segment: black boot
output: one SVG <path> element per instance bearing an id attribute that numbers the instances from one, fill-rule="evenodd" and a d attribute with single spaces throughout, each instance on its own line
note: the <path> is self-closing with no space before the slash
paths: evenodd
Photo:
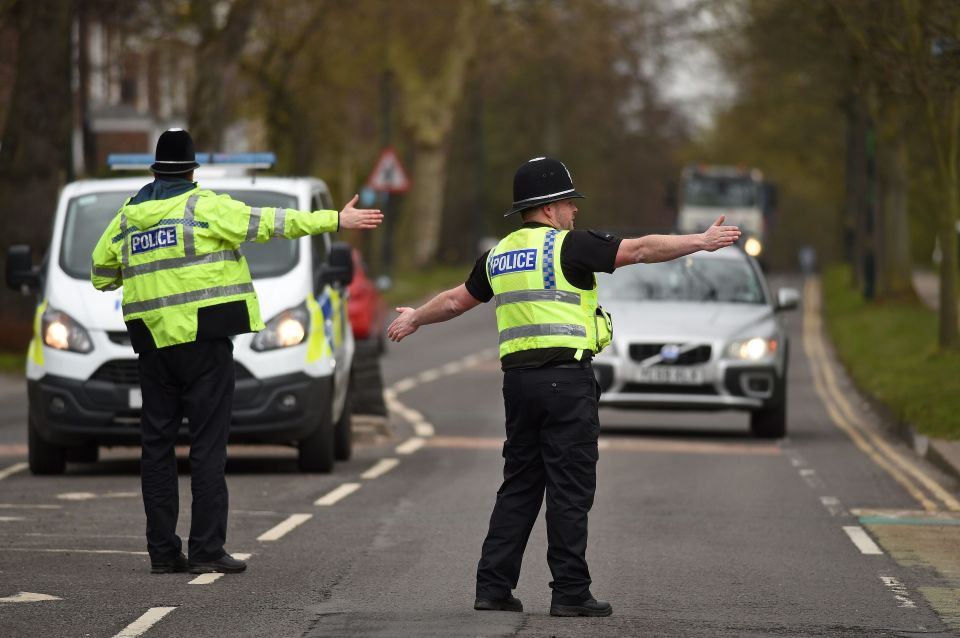
<path id="1" fill-rule="evenodd" d="M 598 601 L 592 597 L 577 604 L 567 605 L 552 603 L 549 614 L 553 616 L 572 617 L 580 616 L 595 617 L 611 616 L 612 612 L 612 607 L 608 602 Z"/>

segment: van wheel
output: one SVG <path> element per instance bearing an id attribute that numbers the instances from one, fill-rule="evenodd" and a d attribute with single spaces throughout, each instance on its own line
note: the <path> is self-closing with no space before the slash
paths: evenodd
<path id="1" fill-rule="evenodd" d="M 334 429 L 331 419 L 332 408 L 328 408 L 312 434 L 298 442 L 298 465 L 301 472 L 307 472 L 328 473 L 332 471 L 334 463 Z"/>
<path id="2" fill-rule="evenodd" d="M 337 461 L 346 461 L 350 459 L 352 455 L 352 402 L 353 386 L 352 379 L 350 379 L 341 414 L 334 428 L 334 436 L 335 440 L 334 449 L 334 456 Z"/>
<path id="3" fill-rule="evenodd" d="M 780 388 L 773 394 L 780 399 L 772 406 L 751 412 L 750 421 L 750 428 L 754 437 L 767 439 L 780 438 L 786 436 L 786 412 L 787 400 L 785 379 L 781 379 L 778 384 Z"/>
<path id="4" fill-rule="evenodd" d="M 56 475 L 61 474 L 65 471 L 66 461 L 66 449 L 48 442 L 41 437 L 33 423 L 34 418 L 31 411 L 28 421 L 28 463 L 30 471 L 36 475 Z"/>

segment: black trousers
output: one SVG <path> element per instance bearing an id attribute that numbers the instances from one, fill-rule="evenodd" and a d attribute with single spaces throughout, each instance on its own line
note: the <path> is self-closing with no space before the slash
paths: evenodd
<path id="1" fill-rule="evenodd" d="M 590 597 L 590 577 L 586 559 L 588 513 L 594 501 L 599 428 L 598 409 L 599 391 L 591 367 L 581 368 L 556 367 L 505 372 L 503 388 L 506 417 L 506 441 L 503 448 L 504 480 L 498 492 L 477 572 L 477 596 L 496 599 L 506 597 L 517 586 L 523 554 L 532 528 L 546 493 L 547 558 L 553 579 L 550 585 L 554 604 L 573 604 Z"/>
<path id="2" fill-rule="evenodd" d="M 148 551 L 153 562 L 167 560 L 179 554 L 182 548 L 181 540 L 176 534 L 179 506 L 177 467 L 174 446 L 184 415 L 188 419 L 191 438 L 190 457 L 192 502 L 189 547 L 190 560 L 201 562 L 215 560 L 224 555 L 228 506 L 228 493 L 224 474 L 234 385 L 233 343 L 227 338 L 178 345 L 141 353 L 139 357 L 139 370 L 143 400 L 141 420 L 142 451 L 141 460 L 142 493 L 147 522 L 146 531 Z"/>

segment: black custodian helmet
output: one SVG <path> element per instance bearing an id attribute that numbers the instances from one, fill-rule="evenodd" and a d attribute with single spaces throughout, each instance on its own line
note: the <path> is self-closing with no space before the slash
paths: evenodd
<path id="1" fill-rule="evenodd" d="M 195 157 L 194 143 L 190 135 L 185 129 L 174 128 L 161 133 L 156 146 L 155 161 L 150 168 L 154 173 L 165 175 L 172 175 L 186 173 L 198 167 Z"/>
<path id="2" fill-rule="evenodd" d="M 513 206 L 504 216 L 506 217 L 518 212 L 560 200 L 585 197 L 575 190 L 570 172 L 561 161 L 545 157 L 536 157 L 524 163 L 516 171 L 513 184 Z"/>

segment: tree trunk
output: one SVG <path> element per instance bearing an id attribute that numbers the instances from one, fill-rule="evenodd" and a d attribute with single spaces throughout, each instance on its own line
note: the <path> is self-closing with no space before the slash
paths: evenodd
<path id="1" fill-rule="evenodd" d="M 862 286 L 864 276 L 863 269 L 865 244 L 864 227 L 864 212 L 866 204 L 866 135 L 867 127 L 866 110 L 862 96 L 851 90 L 847 111 L 847 140 L 845 210 L 848 235 L 845 240 L 848 258 L 851 262 L 852 281 L 851 286 L 859 290 Z"/>
<path id="2" fill-rule="evenodd" d="M 958 174 L 956 162 L 954 161 L 952 175 L 946 176 L 949 181 L 946 189 L 948 204 L 941 215 L 940 240 L 943 255 L 940 266 L 939 315 L 939 345 L 943 348 L 957 348 L 960 344 L 960 335 L 958 335 L 958 299 L 957 295 L 958 243 L 957 221 L 960 217 L 960 178 Z M 959 143 L 955 141 L 951 143 L 955 146 Z"/>
<path id="3" fill-rule="evenodd" d="M 879 280 L 878 290 L 880 295 L 886 297 L 903 297 L 912 295 L 910 241 L 908 215 L 908 144 L 903 127 L 897 124 L 895 130 L 878 148 L 879 188 L 880 199 L 879 203 L 878 238 Z"/>
<path id="4" fill-rule="evenodd" d="M 19 41 L 15 79 L 0 152 L 0 254 L 4 260 L 11 244 L 26 243 L 31 245 L 38 261 L 49 244 L 50 225 L 60 189 L 64 181 L 70 159 L 71 115 L 71 32 L 74 16 L 74 3 L 57 0 L 23 0 L 15 8 Z M 25 346 L 27 342 L 19 343 L 29 332 L 31 302 L 4 288 L 0 298 L 3 322 L 0 326 L 0 348 Z M 25 318 L 27 322 L 26 334 L 21 324 Z"/>
<path id="5" fill-rule="evenodd" d="M 434 261 L 438 250 L 443 213 L 444 191 L 446 181 L 447 155 L 446 148 L 432 145 L 419 144 L 415 147 L 413 165 L 417 174 L 418 186 L 411 191 L 407 209 L 413 212 L 415 217 L 416 233 L 413 234 L 413 262 L 419 268 L 429 265 Z"/>

